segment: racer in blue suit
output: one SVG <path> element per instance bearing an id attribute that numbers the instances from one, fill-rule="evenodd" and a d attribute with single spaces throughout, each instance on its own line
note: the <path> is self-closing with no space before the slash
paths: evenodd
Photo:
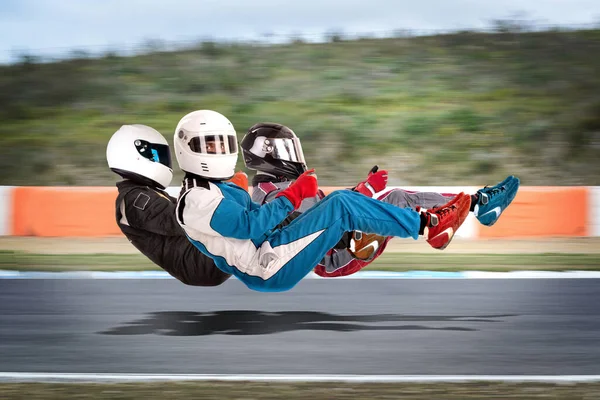
<path id="1" fill-rule="evenodd" d="M 290 127 L 275 123 L 261 122 L 250 127 L 240 143 L 246 168 L 258 171 L 252 180 L 252 200 L 263 205 L 273 200 L 283 190 L 287 189 L 307 168 L 300 140 Z M 351 275 L 363 269 L 380 256 L 392 238 L 363 232 L 348 232 L 337 245 L 329 251 L 313 272 L 322 277 L 335 277 Z M 368 178 L 349 189 L 402 208 L 410 207 L 416 210 L 438 207 L 453 199 L 456 193 L 412 192 L 397 188 L 387 189 L 387 172 L 376 167 L 369 172 Z M 495 186 L 482 188 L 472 195 L 470 209 L 481 224 L 491 227 L 516 196 L 519 186 L 519 179 L 512 175 Z M 326 196 L 320 190 L 317 196 L 303 200 L 300 208 L 286 218 L 281 225 L 287 225 L 295 218 Z M 284 147 L 283 144 L 294 151 L 279 152 L 277 147 Z M 264 149 L 266 141 L 271 144 L 272 149 Z M 289 158 L 291 154 L 298 155 L 293 159 Z"/>
<path id="2" fill-rule="evenodd" d="M 191 242 L 204 254 L 212 258 L 219 269 L 234 275 L 252 289 L 260 291 L 284 291 L 292 288 L 315 267 L 327 252 L 338 242 L 345 232 L 355 230 L 383 235 L 417 239 L 421 234 L 433 248 L 444 249 L 450 242 L 455 232 L 464 221 L 469 211 L 470 196 L 460 193 L 448 203 L 436 209 L 420 212 L 407 208 L 402 208 L 367 197 L 359 193 L 345 190 L 333 192 L 285 227 L 276 228 L 288 215 L 300 207 L 302 200 L 317 195 L 318 185 L 314 170 L 307 171 L 272 201 L 263 205 L 253 202 L 246 191 L 224 181 L 233 176 L 238 156 L 236 132 L 228 119 L 215 111 L 199 110 L 188 114 L 179 121 L 174 134 L 174 147 L 179 167 L 186 172 L 176 210 L 176 218 Z M 277 151 L 293 151 L 286 143 L 264 143 L 264 147 L 281 146 Z"/>

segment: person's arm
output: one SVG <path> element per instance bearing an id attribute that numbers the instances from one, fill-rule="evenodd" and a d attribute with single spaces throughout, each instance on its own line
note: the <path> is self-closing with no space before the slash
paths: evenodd
<path id="1" fill-rule="evenodd" d="M 317 180 L 313 170 L 308 170 L 286 189 L 278 193 L 275 199 L 269 203 L 260 206 L 252 201 L 246 207 L 224 196 L 217 186 L 211 184 L 211 191 L 216 198 L 211 201 L 211 206 L 215 208 L 211 213 L 210 227 L 216 232 L 223 236 L 239 239 L 251 239 L 258 238 L 281 222 L 287 215 L 300 207 L 303 199 L 316 195 L 318 188 Z M 198 201 L 198 196 L 194 198 Z"/>
<path id="2" fill-rule="evenodd" d="M 283 190 L 287 188 L 291 182 L 277 182 L 277 184 L 272 182 L 261 182 L 253 186 L 252 194 L 251 197 L 252 201 L 262 205 L 273 200 L 278 193 Z"/>
<path id="3" fill-rule="evenodd" d="M 219 204 L 214 213 L 210 223 L 211 228 L 223 236 L 239 239 L 248 239 L 257 238 L 273 228 L 283 220 L 293 211 L 292 203 L 288 200 L 284 198 L 279 198 L 272 202 L 255 208 L 247 209 L 235 202 L 224 198 Z"/>
<path id="4" fill-rule="evenodd" d="M 293 209 L 292 203 L 285 198 L 278 198 L 277 200 L 257 208 L 247 207 L 225 197 L 221 191 L 216 186 L 211 184 L 210 189 L 197 187 L 184 194 L 179 202 L 182 222 L 186 226 L 203 233 L 212 235 L 216 234 L 237 239 L 250 239 L 259 237 L 282 221 Z"/>
<path id="5" fill-rule="evenodd" d="M 278 194 L 289 187 L 292 182 L 287 181 L 285 182 L 277 182 L 277 184 L 270 182 L 262 182 L 253 187 L 252 198 L 253 201 L 259 204 L 263 204 L 268 203 L 276 199 Z M 289 214 L 276 228 L 281 228 L 290 224 L 291 222 L 317 203 L 326 196 L 324 194 L 319 188 L 316 196 L 303 199 L 298 209 Z"/>

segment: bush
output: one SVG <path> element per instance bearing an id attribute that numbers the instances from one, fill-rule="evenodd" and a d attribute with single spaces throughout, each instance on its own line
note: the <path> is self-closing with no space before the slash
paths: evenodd
<path id="1" fill-rule="evenodd" d="M 403 129 L 403 133 L 407 136 L 412 138 L 419 139 L 432 136 L 436 132 L 438 128 L 438 123 L 436 119 L 431 117 L 423 116 L 415 116 L 409 118 L 404 125 Z"/>
<path id="2" fill-rule="evenodd" d="M 223 46 L 221 46 L 215 42 L 213 41 L 205 41 L 201 43 L 200 48 L 200 53 L 207 56 L 215 58 L 217 58 L 225 54 L 226 52 Z"/>
<path id="3" fill-rule="evenodd" d="M 478 132 L 482 131 L 483 125 L 486 119 L 484 118 L 471 109 L 467 108 L 462 108 L 457 110 L 450 112 L 446 117 L 444 122 L 456 125 L 463 131 L 468 132 Z"/>
<path id="4" fill-rule="evenodd" d="M 344 35 L 342 31 L 340 30 L 330 30 L 326 35 L 327 41 L 331 43 L 338 43 L 343 41 Z"/>

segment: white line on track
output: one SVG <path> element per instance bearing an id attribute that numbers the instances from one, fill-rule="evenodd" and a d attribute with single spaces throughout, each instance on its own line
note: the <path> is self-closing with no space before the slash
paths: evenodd
<path id="1" fill-rule="evenodd" d="M 355 279 L 482 279 L 600 279 L 600 271 L 525 271 L 498 272 L 484 271 L 466 271 L 456 272 L 434 271 L 415 271 L 397 272 L 375 271 L 361 271 L 349 276 L 339 277 L 332 280 Z M 0 270 L 0 279 L 131 279 L 135 280 L 144 279 L 175 279 L 164 271 L 116 271 L 112 272 L 94 271 L 78 271 L 60 272 L 22 271 Z M 333 279 L 329 278 L 323 278 L 311 272 L 305 279 Z"/>
<path id="2" fill-rule="evenodd" d="M 141 382 L 164 381 L 240 381 L 291 382 L 337 382 L 374 383 L 404 383 L 415 382 L 438 383 L 477 381 L 498 382 L 543 382 L 564 383 L 587 382 L 600 382 L 600 375 L 304 375 L 300 374 L 294 375 L 267 374 L 261 375 L 193 374 L 157 374 L 81 373 L 38 373 L 16 372 L 0 372 L 0 382 L 52 382 L 56 383 L 63 382 L 67 383 L 78 382 Z"/>

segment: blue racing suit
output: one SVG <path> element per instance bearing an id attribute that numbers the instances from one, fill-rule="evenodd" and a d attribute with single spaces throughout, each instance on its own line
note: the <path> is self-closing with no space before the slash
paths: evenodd
<path id="1" fill-rule="evenodd" d="M 346 231 L 356 230 L 388 236 L 419 238 L 420 215 L 412 209 L 399 207 L 370 198 L 356 192 L 345 190 L 335 191 L 293 220 L 289 225 L 276 229 L 274 228 L 294 210 L 292 203 L 283 195 L 264 205 L 253 202 L 246 191 L 230 183 L 188 177 L 184 180 L 176 211 L 178 221 L 192 243 L 204 254 L 212 258 L 216 266 L 224 272 L 233 274 L 251 289 L 259 291 L 284 291 L 292 288 L 317 265 L 324 256 L 340 239 Z"/>

